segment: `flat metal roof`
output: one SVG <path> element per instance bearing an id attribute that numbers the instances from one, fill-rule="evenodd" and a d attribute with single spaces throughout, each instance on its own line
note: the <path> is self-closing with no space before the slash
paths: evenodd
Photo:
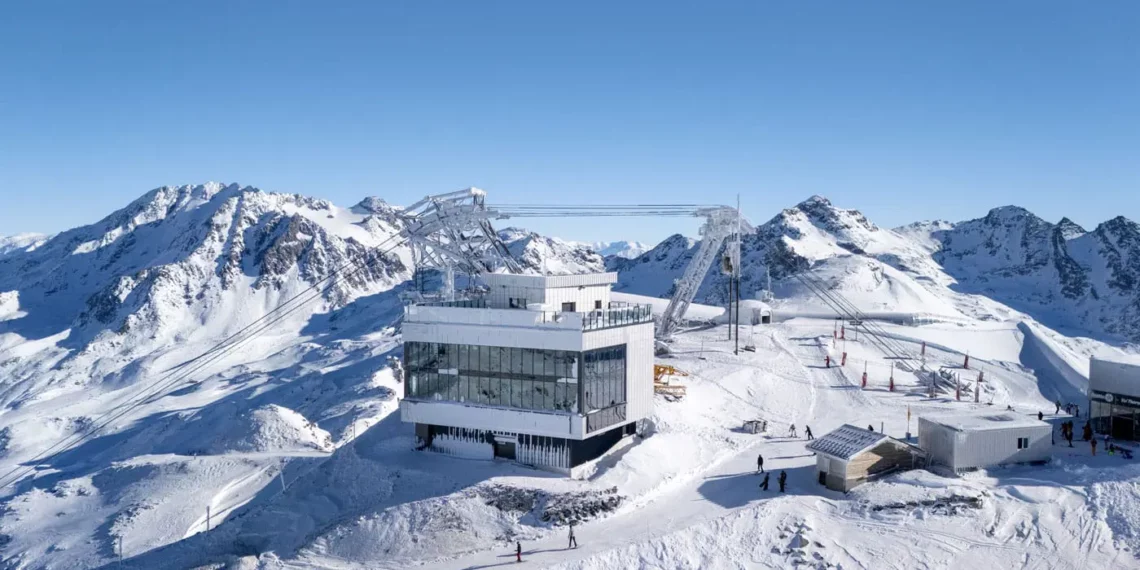
<path id="1" fill-rule="evenodd" d="M 1050 425 L 1031 416 L 1006 410 L 1007 411 L 998 411 L 948 412 L 922 415 L 918 418 L 958 431 L 972 431 L 1001 430 L 1014 428 L 1041 427 L 1052 429 Z"/>

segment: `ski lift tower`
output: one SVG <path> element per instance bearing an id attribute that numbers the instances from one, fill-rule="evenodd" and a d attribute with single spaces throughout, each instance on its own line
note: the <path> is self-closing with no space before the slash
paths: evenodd
<path id="1" fill-rule="evenodd" d="M 504 216 L 485 205 L 485 191 L 472 187 L 461 191 L 429 196 L 403 210 L 399 216 L 404 223 L 413 255 L 415 268 L 434 267 L 443 271 L 443 282 L 440 293 L 443 300 L 455 300 L 455 271 L 459 270 L 471 277 L 504 269 L 510 273 L 519 273 L 520 269 L 509 253 L 489 221 Z"/>

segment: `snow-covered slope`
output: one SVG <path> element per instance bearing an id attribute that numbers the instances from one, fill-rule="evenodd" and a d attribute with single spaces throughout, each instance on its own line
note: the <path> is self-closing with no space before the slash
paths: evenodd
<path id="1" fill-rule="evenodd" d="M 750 298 L 766 288 L 769 269 L 780 306 L 785 312 L 826 313 L 828 309 L 790 275 L 811 268 L 832 287 L 844 293 L 866 312 L 881 311 L 923 312 L 955 317 L 963 316 L 955 302 L 941 294 L 952 280 L 941 269 L 922 244 L 906 235 L 876 226 L 858 211 L 838 208 L 822 197 L 815 196 L 791 208 L 785 209 L 742 240 L 742 295 Z M 698 244 L 676 234 L 634 260 L 610 259 L 608 267 L 619 272 L 619 289 L 632 293 L 662 296 L 670 295 L 673 280 L 679 278 Z M 698 300 L 712 304 L 723 303 L 727 293 L 727 279 L 714 266 L 698 293 Z"/>
<path id="2" fill-rule="evenodd" d="M 1032 414 L 1056 398 L 1077 401 L 1084 387 L 1088 355 L 1120 352 L 1099 339 L 1067 337 L 1031 317 L 1042 313 L 1038 299 L 1008 307 L 999 296 L 1017 292 L 1016 278 L 1047 291 L 1047 283 L 1000 267 L 1029 267 L 1028 275 L 1058 264 L 1039 236 L 1059 236 L 1089 283 L 1070 278 L 1092 312 L 1092 291 L 1124 285 L 1136 257 L 1130 221 L 1112 221 L 1090 233 L 1065 223 L 1050 228 L 1003 214 L 993 239 L 1014 239 L 1008 253 L 984 245 L 992 224 L 921 223 L 891 231 L 817 196 L 781 212 L 744 239 L 744 289 L 749 297 L 763 288 L 770 268 L 782 322 L 745 333 L 756 352 L 734 356 L 721 328 L 680 334 L 670 363 L 689 371 L 687 397 L 680 402 L 658 401 L 650 437 L 625 445 L 597 461 L 586 481 L 572 481 L 513 465 L 467 461 L 413 451 L 411 431 L 395 412 L 400 390 L 385 362 L 399 347 L 400 292 L 412 273 L 408 250 L 383 247 L 398 228 L 397 209 L 372 197 L 347 210 L 317 199 L 220 184 L 159 188 L 99 222 L 52 236 L 30 238 L 0 254 L 0 473 L 34 464 L 0 499 L 0 567 L 80 569 L 114 565 L 120 543 L 128 568 L 469 568 L 502 564 L 515 539 L 537 565 L 573 568 L 648 567 L 901 567 L 1127 565 L 1140 541 L 1140 502 L 1126 492 L 1140 480 L 1136 468 L 1072 454 L 1048 472 L 1008 471 L 956 481 L 926 473 L 889 478 L 848 498 L 817 488 L 801 442 L 781 437 L 789 423 L 808 424 L 819 434 L 844 422 L 885 424 L 890 434 L 904 433 L 906 412 L 973 406 L 947 396 L 925 401 L 923 381 L 898 370 L 896 393 L 885 390 L 891 363 L 872 346 L 851 341 L 849 368 L 821 368 L 823 355 L 837 356 L 824 308 L 789 275 L 805 266 L 869 313 L 935 315 L 927 326 L 882 325 L 903 344 L 927 343 L 930 362 L 971 378 L 957 367 L 966 352 L 988 379 L 981 396 Z M 697 244 L 677 234 L 633 259 L 600 256 L 595 247 L 508 228 L 501 236 L 528 272 L 618 271 L 626 293 L 666 296 Z M 346 264 L 367 266 L 202 372 L 152 392 L 207 349 Z M 790 474 L 791 494 L 760 495 L 751 471 L 760 452 Z M 563 522 L 581 519 L 582 550 L 562 551 Z M 714 306 L 724 299 L 724 279 L 714 272 L 699 298 Z M 40 452 L 111 418 L 94 436 L 39 457 Z M 769 418 L 774 433 L 758 437 L 739 430 L 742 421 Z M 981 505 L 953 513 L 946 505 L 962 496 Z M 868 369 L 871 390 L 859 390 L 858 373 Z M 929 494 L 931 505 L 893 506 Z M 995 300 L 972 286 L 993 286 Z M 889 558 L 875 545 L 889 540 Z"/>
<path id="3" fill-rule="evenodd" d="M 1088 232 L 1065 218 L 1054 225 L 1019 207 L 996 208 L 983 218 L 957 223 L 941 221 L 915 223 L 892 230 L 880 228 L 856 210 L 839 208 L 818 195 L 778 214 L 743 239 L 742 292 L 748 297 L 765 288 L 768 269 L 783 310 L 798 313 L 826 310 L 789 275 L 810 268 L 838 292 L 850 298 L 863 311 L 921 312 L 951 318 L 1009 319 L 1026 316 L 1063 331 L 1100 338 L 1111 342 L 1140 341 L 1140 226 L 1120 216 Z M 667 296 L 697 245 L 676 235 L 635 259 L 609 259 L 608 267 L 621 273 L 619 288 L 632 293 Z M 701 302 L 722 304 L 728 291 L 725 279 L 714 267 L 697 296 Z"/>
<path id="4" fill-rule="evenodd" d="M 37 247 L 50 237 L 46 235 L 33 233 L 25 233 L 11 236 L 0 236 L 0 257 L 12 253 L 29 250 Z"/>
<path id="5" fill-rule="evenodd" d="M 545 236 L 519 228 L 509 227 L 499 231 L 499 236 L 511 254 L 527 272 L 555 275 L 604 271 L 605 262 L 602 256 L 588 245 Z"/>
<path id="6" fill-rule="evenodd" d="M 373 384 L 373 372 L 383 368 L 383 352 L 394 345 L 391 327 L 401 309 L 393 289 L 410 278 L 408 251 L 381 247 L 397 230 L 391 210 L 378 200 L 367 200 L 351 211 L 308 197 L 269 193 L 245 186 L 214 184 L 158 188 L 98 222 L 9 250 L 0 259 L 0 471 L 7 473 L 34 457 L 42 472 L 36 483 L 19 485 L 0 518 L 7 567 L 35 566 L 54 560 L 63 567 L 86 567 L 108 560 L 114 536 L 123 536 L 126 549 L 149 549 L 196 531 L 204 504 L 188 509 L 187 498 L 214 501 L 219 515 L 251 499 L 290 458 L 328 454 L 353 420 L 372 418 L 392 399 L 392 388 Z M 216 343 L 316 284 L 332 285 L 251 342 L 181 382 L 164 384 Z M 70 437 L 73 444 L 43 457 L 39 453 Z M 367 333 L 372 340 L 365 345 L 344 340 Z M 82 497 L 91 506 L 68 505 L 68 497 Z M 339 268 L 361 268 L 328 280 Z M 91 437 L 78 440 L 95 426 L 104 426 Z"/>

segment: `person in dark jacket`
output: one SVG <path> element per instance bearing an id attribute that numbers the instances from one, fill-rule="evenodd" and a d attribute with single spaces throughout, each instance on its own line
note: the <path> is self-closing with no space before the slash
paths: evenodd
<path id="1" fill-rule="evenodd" d="M 1055 402 L 1056 406 L 1055 415 L 1059 415 L 1060 410 L 1061 408 L 1061 404 L 1059 400 L 1058 400 Z"/>
<path id="2" fill-rule="evenodd" d="M 569 543 L 568 548 L 575 548 L 578 546 L 574 532 L 574 523 L 570 521 L 569 528 Z"/>
<path id="3" fill-rule="evenodd" d="M 781 493 L 786 491 L 785 490 L 787 476 L 785 471 L 781 471 L 778 478 L 778 481 Z"/>
<path id="4" fill-rule="evenodd" d="M 1043 420 L 1043 412 L 1039 411 L 1038 416 L 1039 421 Z"/>
<path id="5" fill-rule="evenodd" d="M 763 464 L 764 462 L 762 454 L 758 454 L 757 463 L 757 468 L 758 472 L 763 473 L 764 473 Z"/>
<path id="6" fill-rule="evenodd" d="M 516 541 L 516 562 L 521 562 L 521 542 Z"/>
<path id="7" fill-rule="evenodd" d="M 760 485 L 760 489 L 766 491 L 769 489 L 769 481 L 770 473 L 765 473 L 765 475 L 761 484 Z"/>
<path id="8" fill-rule="evenodd" d="M 807 440 L 813 440 L 814 438 L 812 431 L 810 427 L 811 426 L 805 426 L 805 431 Z"/>
<path id="9" fill-rule="evenodd" d="M 874 432 L 873 425 L 871 425 L 869 424 L 867 429 L 871 432 Z"/>

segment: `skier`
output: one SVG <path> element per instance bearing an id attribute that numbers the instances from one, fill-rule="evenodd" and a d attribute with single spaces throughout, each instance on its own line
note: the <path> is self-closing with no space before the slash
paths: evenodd
<path id="1" fill-rule="evenodd" d="M 574 532 L 574 523 L 570 521 L 569 530 L 569 543 L 568 548 L 575 548 L 578 546 Z"/>
<path id="2" fill-rule="evenodd" d="M 1055 401 L 1056 407 L 1055 415 L 1059 415 L 1059 413 L 1061 408 L 1061 404 L 1059 400 Z"/>
<path id="3" fill-rule="evenodd" d="M 830 357 L 829 355 L 825 355 L 825 366 L 826 368 L 830 368 Z"/>
<path id="4" fill-rule="evenodd" d="M 814 437 L 810 428 L 810 426 L 805 426 L 805 431 L 807 440 L 809 440 L 809 441 L 814 439 Z"/>
<path id="5" fill-rule="evenodd" d="M 1090 441 L 1092 456 L 1095 456 L 1096 453 L 1097 441 L 1095 438 L 1091 438 Z"/>
<path id="6" fill-rule="evenodd" d="M 769 481 L 770 473 L 766 472 L 762 482 L 760 485 L 760 489 L 766 491 L 768 490 L 769 486 Z"/>
<path id="7" fill-rule="evenodd" d="M 1074 411 L 1073 415 L 1077 417 L 1080 417 L 1079 409 L 1079 405 L 1074 405 Z"/>
<path id="8" fill-rule="evenodd" d="M 789 429 L 790 433 L 790 437 L 795 438 L 797 437 L 797 432 L 795 424 L 791 424 Z"/>
<path id="9" fill-rule="evenodd" d="M 785 471 L 781 471 L 778 480 L 779 485 L 781 493 L 785 492 L 785 488 L 787 476 Z"/>
<path id="10" fill-rule="evenodd" d="M 1068 447 L 1073 447 L 1072 443 L 1073 437 L 1073 431 L 1074 427 L 1072 422 L 1070 421 L 1067 425 L 1066 438 L 1068 442 Z"/>
<path id="11" fill-rule="evenodd" d="M 516 541 L 516 561 L 517 563 L 521 563 L 521 542 Z"/>
<path id="12" fill-rule="evenodd" d="M 1039 421 L 1043 420 L 1043 412 L 1039 411 L 1038 415 Z"/>
<path id="13" fill-rule="evenodd" d="M 763 464 L 763 459 L 762 454 L 758 454 L 757 462 L 758 472 L 764 473 Z"/>

